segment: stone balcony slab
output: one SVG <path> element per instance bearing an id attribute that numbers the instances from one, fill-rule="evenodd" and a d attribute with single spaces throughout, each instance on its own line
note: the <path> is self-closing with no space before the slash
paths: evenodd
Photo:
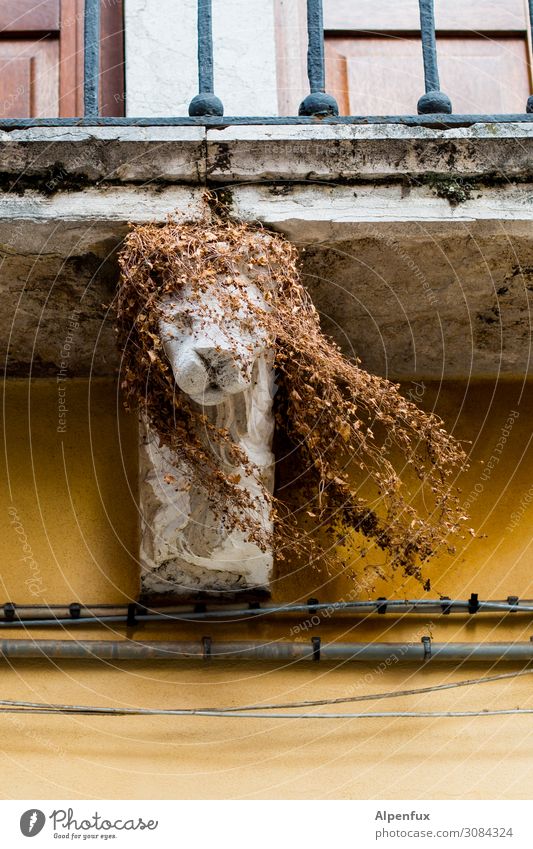
<path id="1" fill-rule="evenodd" d="M 223 129 L 207 129 L 207 173 L 211 181 L 227 184 L 250 181 L 335 181 L 418 180 L 431 179 L 433 175 L 453 175 L 460 178 L 479 178 L 494 180 L 529 179 L 533 169 L 533 124 L 515 122 L 479 124 L 444 129 L 396 124 L 372 124 L 366 125 L 326 124 L 303 127 L 296 125 L 228 126 Z"/>
<path id="2" fill-rule="evenodd" d="M 305 278 L 327 326 L 346 350 L 355 352 L 370 369 L 397 378 L 520 375 L 530 372 L 530 296 L 533 286 L 533 125 L 516 123 L 438 129 L 397 125 L 229 126 L 220 129 L 193 127 L 117 127 L 17 130 L 0 134 L 2 161 L 0 201 L 0 290 L 3 300 L 0 328 L 7 374 L 53 374 L 59 362 L 58 332 L 75 312 L 84 324 L 69 364 L 72 374 L 109 374 L 119 366 L 108 306 L 112 299 L 117 275 L 116 252 L 130 222 L 165 221 L 170 214 L 194 219 L 206 211 L 203 197 L 206 187 L 215 190 L 228 214 L 283 232 L 303 249 Z"/>

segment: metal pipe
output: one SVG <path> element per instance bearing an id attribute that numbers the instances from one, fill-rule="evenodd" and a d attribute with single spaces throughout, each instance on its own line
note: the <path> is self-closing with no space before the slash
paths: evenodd
<path id="1" fill-rule="evenodd" d="M 430 661 L 461 662 L 469 661 L 478 662 L 517 661 L 525 663 L 533 661 L 533 642 L 497 643 L 433 643 L 429 637 L 423 637 L 420 643 L 322 643 L 317 636 L 309 642 L 275 642 L 263 643 L 251 641 L 220 642 L 204 637 L 201 641 L 175 642 L 153 642 L 81 640 L 0 640 L 0 657 L 11 660 L 44 658 L 54 660 L 87 659 L 109 661 L 136 660 L 213 660 L 293 661 L 302 660 L 313 661 L 374 662 L 385 661 L 426 663 Z"/>
<path id="2" fill-rule="evenodd" d="M 189 106 L 189 116 L 223 116 L 224 110 L 222 102 L 214 93 L 213 41 L 212 28 L 212 0 L 197 0 L 198 76 L 198 86 L 199 94 L 194 97 Z"/>
<path id="3" fill-rule="evenodd" d="M 306 603 L 281 605 L 256 603 L 247 607 L 227 605 L 199 610 L 197 605 L 178 605 L 166 608 L 151 608 L 138 604 L 122 605 L 17 605 L 8 602 L 3 605 L 4 618 L 0 620 L 0 629 L 27 627 L 68 626 L 81 626 L 123 623 L 133 625 L 149 622 L 168 623 L 218 621 L 224 623 L 280 615 L 318 617 L 323 613 L 328 617 L 334 614 L 364 615 L 369 614 L 382 614 L 416 615 L 422 613 L 437 613 L 444 615 L 459 613 L 472 615 L 482 613 L 533 613 L 533 601 L 510 595 L 506 601 L 490 600 L 481 602 L 476 594 L 472 594 L 469 600 L 437 599 L 418 599 L 410 600 L 381 598 L 377 600 L 345 602 L 321 602 L 312 598 Z M 37 617 L 35 611 L 41 611 Z"/>
<path id="4" fill-rule="evenodd" d="M 440 91 L 440 84 L 438 70 L 434 8 L 434 0 L 419 0 L 421 36 L 424 70 L 425 94 L 418 100 L 418 114 L 450 114 L 452 110 L 452 105 L 448 96 Z"/>
<path id="5" fill-rule="evenodd" d="M 307 30 L 308 36 L 307 69 L 310 93 L 301 103 L 299 109 L 299 115 L 312 116 L 338 116 L 339 112 L 338 105 L 334 97 L 325 93 L 325 65 L 323 11 L 322 0 L 307 0 Z"/>
<path id="6" fill-rule="evenodd" d="M 100 0 L 85 0 L 84 17 L 84 114 L 86 118 L 98 117 L 99 113 L 99 70 L 100 48 Z"/>

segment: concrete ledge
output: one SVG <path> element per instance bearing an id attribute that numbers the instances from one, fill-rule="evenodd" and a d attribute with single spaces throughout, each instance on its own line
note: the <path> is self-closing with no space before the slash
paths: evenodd
<path id="1" fill-rule="evenodd" d="M 268 226 L 281 231 L 293 241 L 301 245 L 365 238 L 375 232 L 376 228 L 393 227 L 397 237 L 412 239 L 417 230 L 421 233 L 435 225 L 445 226 L 447 233 L 464 233 L 466 228 L 483 226 L 485 232 L 499 232 L 510 227 L 513 232 L 533 233 L 533 183 L 471 187 L 466 192 L 466 199 L 454 204 L 446 197 L 439 196 L 440 186 L 404 186 L 393 183 L 372 185 L 368 183 L 359 186 L 312 184 L 293 184 L 282 187 L 270 185 L 241 185 L 232 187 L 230 209 L 232 214 L 245 220 L 258 220 Z"/>
<path id="2" fill-rule="evenodd" d="M 207 173 L 210 180 L 226 184 L 245 181 L 282 180 L 360 181 L 387 178 L 428 177 L 434 173 L 468 177 L 500 179 L 529 178 L 533 173 L 533 125 L 520 123 L 496 124 L 491 123 L 459 128 L 437 129 L 387 124 L 360 125 L 278 126 L 234 126 L 207 130 Z"/>
<path id="3" fill-rule="evenodd" d="M 137 127 L 51 128 L 43 127 L 0 133 L 1 179 L 4 186 L 19 192 L 29 187 L 48 193 L 81 187 L 98 181 L 111 182 L 145 182 L 158 181 L 196 183 L 205 181 L 205 130 L 201 127 Z M 15 179 L 9 180 L 11 174 Z"/>
<path id="4" fill-rule="evenodd" d="M 49 197 L 33 190 L 20 195 L 9 193 L 0 194 L 0 250 L 12 254 L 34 255 L 53 254 L 67 258 L 89 252 L 101 256 L 107 252 L 110 240 L 118 243 L 127 231 L 128 223 L 139 223 L 153 221 L 165 221 L 170 214 L 182 215 L 190 220 L 199 217 L 203 211 L 202 197 L 203 189 L 185 186 L 149 187 L 134 187 L 126 185 L 88 188 L 82 191 L 59 192 Z"/>
<path id="5" fill-rule="evenodd" d="M 2 159 L 0 183 L 6 190 L 18 192 L 33 188 L 47 194 L 81 187 L 90 183 L 152 182 L 164 183 L 225 184 L 252 181 L 321 181 L 430 180 L 434 174 L 489 181 L 525 180 L 533 176 L 533 124 L 515 122 L 443 129 L 393 124 L 351 125 L 269 125 L 229 126 L 219 129 L 185 126 L 61 128 L 45 127 L 0 132 L 0 151 Z"/>

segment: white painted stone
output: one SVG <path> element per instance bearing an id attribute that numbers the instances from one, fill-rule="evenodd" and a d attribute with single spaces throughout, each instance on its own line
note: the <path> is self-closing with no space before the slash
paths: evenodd
<path id="1" fill-rule="evenodd" d="M 126 69 L 127 114 L 135 117 L 152 116 L 164 117 L 187 115 L 189 102 L 198 92 L 197 61 L 196 0 L 125 0 L 125 33 L 128 61 Z M 274 0 L 213 0 L 213 25 L 215 92 L 223 101 L 226 115 L 277 115 L 277 87 L 274 12 Z"/>
<path id="2" fill-rule="evenodd" d="M 437 174 L 452 174 L 456 177 L 500 178 L 502 182 L 530 176 L 533 146 L 533 123 L 483 124 L 445 129 L 389 124 L 352 125 L 346 124 L 280 125 L 231 125 L 219 130 L 207 128 L 207 169 L 211 179 L 226 184 L 231 182 L 281 180 L 296 182 L 348 180 L 367 181 L 372 184 L 381 179 L 394 179 L 404 175 L 414 178 Z"/>
<path id="3" fill-rule="evenodd" d="M 441 174 L 467 179 L 489 177 L 492 185 L 498 177 L 507 189 L 513 179 L 525 182 L 533 177 L 533 124 L 503 123 L 441 130 L 427 127 L 409 127 L 398 125 L 238 125 L 217 129 L 193 126 L 64 128 L 36 128 L 0 134 L 3 173 L 13 175 L 18 191 L 21 180 L 34 180 L 36 189 L 47 184 L 54 169 L 67 178 L 84 178 L 105 186 L 106 181 L 139 182 L 162 181 L 204 184 L 208 172 L 210 179 L 224 184 L 277 181 L 330 183 L 355 180 L 371 187 L 379 181 L 407 178 L 406 186 L 416 186 L 418 180 Z M 54 190 L 58 192 L 69 188 L 67 180 L 58 179 Z M 409 194 L 405 191 L 404 200 L 407 206 Z"/>
<path id="4" fill-rule="evenodd" d="M 125 186 L 112 186 L 59 193 L 49 196 L 32 190 L 20 195 L 12 193 L 0 194 L 0 248 L 11 253 L 32 254 L 53 254 L 68 257 L 81 255 L 88 252 L 106 255 L 127 232 L 129 222 L 140 223 L 166 220 L 171 213 L 192 220 L 201 217 L 205 210 L 202 187 L 170 186 L 163 189 L 149 187 Z"/>
<path id="5" fill-rule="evenodd" d="M 55 192 L 69 188 L 68 181 L 80 179 L 97 184 L 103 181 L 168 182 L 184 182 L 195 184 L 203 180 L 205 172 L 205 128 L 195 126 L 123 127 L 106 126 L 87 128 L 78 127 L 58 128 L 39 127 L 0 134 L 0 148 L 2 153 L 3 173 L 17 174 L 18 182 L 34 180 L 37 188 L 42 184 L 44 191 Z"/>
<path id="6" fill-rule="evenodd" d="M 224 105 L 226 115 L 241 116 L 270 116 L 278 114 L 278 104 L 274 15 L 274 0 L 213 0 L 213 13 L 215 80 L 216 90 Z"/>
<path id="7" fill-rule="evenodd" d="M 157 436 L 143 422 L 140 455 L 141 495 L 141 558 L 142 590 L 144 595 L 162 594 L 185 595 L 199 591 L 222 592 L 245 590 L 268 590 L 273 564 L 272 551 L 263 551 L 238 531 L 225 531 L 222 518 L 211 510 L 203 480 L 192 477 L 180 459 L 159 443 Z M 194 314 L 194 303 L 187 288 L 162 304 L 163 316 L 160 322 L 160 333 L 177 385 L 218 428 L 227 428 L 233 440 L 260 472 L 260 479 L 270 492 L 273 486 L 274 459 L 271 448 L 274 426 L 272 407 L 274 388 L 273 356 L 266 335 L 257 329 L 244 330 L 242 323 L 227 316 L 217 296 L 223 284 L 217 280 L 208 296 L 209 319 Z M 226 473 L 241 475 L 240 486 L 252 495 L 255 505 L 252 516 L 268 533 L 271 529 L 270 511 L 260 482 L 242 467 L 233 467 L 222 449 L 211 442 L 209 450 L 215 452 L 220 468 Z M 249 297 L 257 303 L 263 299 L 259 288 L 251 279 L 248 289 Z M 247 309 L 244 303 L 239 319 L 246 319 Z"/>

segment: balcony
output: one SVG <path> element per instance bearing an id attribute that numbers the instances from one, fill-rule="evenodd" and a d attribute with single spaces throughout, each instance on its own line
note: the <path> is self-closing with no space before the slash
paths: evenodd
<path id="1" fill-rule="evenodd" d="M 100 116 L 97 49 L 91 50 L 91 31 L 97 48 L 97 4 L 87 2 L 85 99 L 86 117 L 3 119 L 0 132 L 3 158 L 0 209 L 1 286 L 4 306 L 0 320 L 7 378 L 57 378 L 64 361 L 57 328 L 67 333 L 72 316 L 82 329 L 68 357 L 68 378 L 104 378 L 112 398 L 119 362 L 110 309 L 118 275 L 116 252 L 131 222 L 164 221 L 170 213 L 198 219 L 205 210 L 205 189 L 210 190 L 225 213 L 281 231 L 302 249 L 305 279 L 327 329 L 347 352 L 358 355 L 367 369 L 402 381 L 408 394 L 433 381 L 528 377 L 530 372 L 531 200 L 533 141 L 530 113 L 494 116 L 433 113 L 389 117 L 324 115 L 229 117 L 222 115 L 120 117 Z M 211 58 L 209 16 L 199 16 L 201 56 Z M 490 384 L 464 420 L 464 438 L 470 438 L 478 406 L 487 403 Z M 200 61 L 200 94 L 191 93 L 194 109 L 212 86 Z M 430 26 L 426 60 L 435 86 L 434 31 Z M 310 37 L 312 58 L 322 29 L 311 15 Z M 445 399 L 447 421 L 453 415 L 454 393 Z M 136 521 L 134 504 L 126 518 L 129 534 Z M 316 88 L 316 65 L 311 62 L 310 89 Z M 109 570 L 126 571 L 119 555 Z M 210 5 L 200 3 L 197 10 L 203 14 Z M 308 3 L 309 12 L 319 10 L 319 4 Z M 325 67 L 321 52 L 319 76 Z M 109 410 L 100 417 L 109 424 Z"/>
<path id="2" fill-rule="evenodd" d="M 300 97 L 300 77 L 291 90 L 275 91 L 274 20 L 261 32 L 271 58 L 255 62 L 250 78 L 216 74 L 236 9 L 253 0 L 221 0 L 232 13 L 222 22 L 221 4 L 184 0 L 155 0 L 136 21 L 126 8 L 126 116 L 103 115 L 98 56 L 98 3 L 86 0 L 84 116 L 0 118 L 2 164 L 0 202 L 0 335 L 3 347 L 5 424 L 3 602 L 58 604 L 73 619 L 81 604 L 129 605 L 138 599 L 138 433 L 136 417 L 122 414 L 116 383 L 119 361 L 110 309 L 118 273 L 116 254 L 130 222 L 165 221 L 169 213 L 197 219 L 203 212 L 208 188 L 226 213 L 282 232 L 301 247 L 305 279 L 327 330 L 369 370 L 401 380 L 405 394 L 430 409 L 437 409 L 461 439 L 473 441 L 472 465 L 462 484 L 464 502 L 478 534 L 434 565 L 432 594 L 471 600 L 459 615 L 449 616 L 445 598 L 413 623 L 400 608 L 377 603 L 368 615 L 350 621 L 326 614 L 316 627 L 311 601 L 426 597 L 419 584 L 399 576 L 387 582 L 371 557 L 366 572 L 354 550 L 352 570 L 338 575 L 290 567 L 273 581 L 273 602 L 307 604 L 308 611 L 290 624 L 290 639 L 315 647 L 348 637 L 359 642 L 404 641 L 426 657 L 428 634 L 437 642 L 512 640 L 523 644 L 527 614 L 478 615 L 477 599 L 531 598 L 531 400 L 525 380 L 531 371 L 530 293 L 533 287 L 533 115 L 526 110 L 505 114 L 454 114 L 440 89 L 430 4 L 422 1 L 420 56 L 427 84 L 412 94 L 412 115 L 339 115 L 323 90 L 328 79 L 320 3 L 309 1 L 309 78 Z M 102 746 L 89 726 L 73 741 L 60 729 L 62 749 L 72 766 L 72 793 L 138 796 L 147 775 L 155 794 L 204 794 L 208 775 L 212 794 L 234 792 L 225 767 L 238 771 L 247 795 L 284 791 L 290 798 L 327 793 L 396 798 L 413 770 L 412 753 L 398 754 L 407 738 L 381 725 L 353 748 L 344 725 L 332 730 L 331 767 L 323 764 L 310 791 L 308 761 L 294 765 L 294 741 L 304 750 L 310 743 L 307 727 L 285 736 L 262 735 L 271 768 L 258 771 L 255 747 L 242 750 L 242 733 L 224 726 L 225 747 L 202 728 L 197 746 L 160 745 L 159 777 L 154 778 L 154 741 L 149 735 L 126 759 L 114 726 Z M 81 703 L 79 685 L 128 704 L 140 702 L 139 677 L 99 667 L 76 673 L 69 661 L 68 682 L 61 665 L 46 669 L 46 698 Z M 419 798 L 450 792 L 450 777 L 470 754 L 486 746 L 486 727 L 467 720 L 440 730 L 439 753 L 420 779 Z M 479 755 L 451 789 L 463 798 L 498 793 L 514 794 L 530 763 L 521 769 L 502 723 L 494 732 L 494 750 L 508 757 L 506 769 L 479 771 Z M 146 666 L 147 703 L 175 704 L 176 687 L 196 704 L 210 703 L 214 669 L 180 671 L 168 664 L 160 681 Z M 349 679 L 364 692 L 413 688 L 411 675 L 393 654 L 391 664 Z M 264 702 L 264 677 L 253 672 L 220 675 L 231 701 Z M 293 683 L 308 698 L 317 696 L 317 667 L 295 671 L 292 664 L 268 675 L 269 686 L 284 694 Z M 286 622 L 221 625 L 232 639 L 288 640 Z M 135 607 L 125 636 L 132 640 L 176 638 L 176 627 L 135 623 Z M 32 797 L 56 794 L 57 760 L 44 761 L 50 782 L 33 770 Z M 526 703 L 527 691 L 480 696 L 479 708 Z M 220 639 L 215 623 L 178 626 L 209 653 L 208 634 Z M 248 11 L 242 26 L 240 67 L 255 56 L 249 29 L 259 25 Z M 346 670 L 327 670 L 331 687 L 346 691 Z M 199 84 L 194 83 L 197 69 L 189 34 L 198 27 Z M 98 769 L 88 770 L 86 754 L 97 741 Z M 423 674 L 441 684 L 443 671 L 426 663 Z M 58 431 L 58 400 L 66 407 L 66 430 Z M 33 747 L 40 743 L 41 724 L 25 736 Z M 181 32 L 171 30 L 178 7 L 183 11 Z M 179 54 L 180 77 L 173 78 L 172 54 Z M 107 626 L 89 631 L 89 636 L 109 637 Z M 216 760 L 210 760 L 206 739 L 215 740 Z M 462 669 L 446 673 L 456 682 L 467 677 Z M 10 726 L 4 744 L 8 754 L 14 745 Z M 260 0 L 253 8 L 274 8 L 267 0 Z M 292 772 L 276 771 L 282 761 Z M 409 29 L 421 23 L 410 15 Z"/>

